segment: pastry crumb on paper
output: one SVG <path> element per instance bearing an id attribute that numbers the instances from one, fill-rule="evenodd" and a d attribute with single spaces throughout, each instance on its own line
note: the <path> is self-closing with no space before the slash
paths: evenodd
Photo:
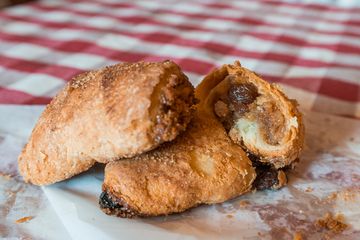
<path id="1" fill-rule="evenodd" d="M 244 208 L 250 205 L 250 202 L 246 200 L 243 200 L 239 202 L 239 204 L 240 208 Z"/>
<path id="2" fill-rule="evenodd" d="M 0 172 L 0 176 L 6 180 L 11 180 L 12 176 L 9 174 L 4 173 Z"/>
<path id="3" fill-rule="evenodd" d="M 24 223 L 29 221 L 33 219 L 35 217 L 31 216 L 26 216 L 28 217 L 23 217 L 15 221 L 15 223 L 19 224 L 20 223 Z"/>
<path id="4" fill-rule="evenodd" d="M 334 233 L 340 233 L 344 231 L 344 230 L 348 228 L 348 226 L 345 222 L 344 224 L 344 215 L 340 214 L 335 215 L 335 217 L 331 212 L 327 213 L 321 218 L 316 221 L 315 224 L 316 227 L 321 229 L 321 228 L 329 230 Z"/>

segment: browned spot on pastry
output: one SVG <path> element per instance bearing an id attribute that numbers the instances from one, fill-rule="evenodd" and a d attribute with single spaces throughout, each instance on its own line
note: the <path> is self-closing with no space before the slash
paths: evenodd
<path id="1" fill-rule="evenodd" d="M 109 69 L 105 68 L 104 73 L 103 71 L 103 76 L 101 80 L 101 86 L 105 89 L 109 88 L 111 85 L 115 77 L 114 72 Z"/>
<path id="2" fill-rule="evenodd" d="M 105 191 L 101 193 L 99 200 L 99 204 L 102 211 L 109 215 L 116 215 L 117 217 L 126 218 L 132 218 L 140 215 L 139 213 L 130 206 L 122 199 L 113 196 L 109 193 Z"/>

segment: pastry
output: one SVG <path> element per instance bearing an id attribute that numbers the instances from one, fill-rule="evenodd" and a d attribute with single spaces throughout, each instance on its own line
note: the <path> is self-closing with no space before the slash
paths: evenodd
<path id="1" fill-rule="evenodd" d="M 69 178 L 88 169 L 96 162 L 106 163 L 121 158 L 134 156 L 155 148 L 164 142 L 173 140 L 179 133 L 185 129 L 191 118 L 194 99 L 194 88 L 178 66 L 172 60 L 156 63 L 123 63 L 83 73 L 73 78 L 59 93 L 44 110 L 31 134 L 30 138 L 18 159 L 19 170 L 25 181 L 40 185 L 46 185 Z"/>
<path id="2" fill-rule="evenodd" d="M 297 102 L 287 98 L 277 85 L 269 83 L 263 80 L 255 73 L 241 66 L 237 61 L 234 65 L 225 65 L 209 74 L 200 85 L 197 89 L 200 90 L 206 88 L 211 90 L 201 92 L 203 98 L 205 98 L 206 104 L 209 108 L 213 108 L 216 115 L 223 125 L 232 140 L 240 145 L 249 153 L 257 157 L 260 162 L 271 165 L 277 169 L 279 169 L 289 165 L 297 159 L 302 149 L 304 138 L 304 128 L 301 115 L 297 108 Z"/>
<path id="3" fill-rule="evenodd" d="M 251 162 L 240 146 L 232 142 L 221 124 L 212 112 L 207 112 L 198 105 L 192 121 L 185 132 L 178 137 L 172 142 L 166 143 L 152 151 L 133 158 L 109 163 L 105 168 L 105 178 L 103 186 L 103 192 L 100 198 L 100 206 L 105 213 L 112 214 L 122 217 L 145 216 L 155 216 L 181 212 L 201 204 L 208 204 L 219 203 L 238 196 L 252 189 L 252 183 L 256 176 L 254 168 L 251 166 Z"/>
<path id="4" fill-rule="evenodd" d="M 294 100 L 290 100 L 281 92 L 277 86 L 266 82 L 254 73 L 242 67 L 238 61 L 233 65 L 225 65 L 206 76 L 195 91 L 195 97 L 201 101 L 196 105 L 195 115 L 187 130 L 172 142 L 167 143 L 152 151 L 130 159 L 109 163 L 105 169 L 105 177 L 99 203 L 102 210 L 106 213 L 121 217 L 148 216 L 155 216 L 181 212 L 201 204 L 220 203 L 245 193 L 252 189 L 276 189 L 286 184 L 286 178 L 285 169 L 297 160 L 303 144 L 304 130 L 301 115 Z"/>

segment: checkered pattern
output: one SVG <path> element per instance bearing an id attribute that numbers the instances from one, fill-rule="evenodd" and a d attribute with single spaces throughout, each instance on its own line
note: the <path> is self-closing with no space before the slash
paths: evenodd
<path id="1" fill-rule="evenodd" d="M 269 81 L 279 83 L 290 96 L 297 99 L 303 108 L 353 117 L 360 118 L 360 7 L 349 7 L 293 2 L 273 1 L 246 1 L 228 0 L 219 2 L 214 0 L 167 1 L 125 0 L 45 0 L 10 8 L 0 11 L 0 104 L 46 104 L 72 76 L 86 70 L 125 61 L 155 61 L 171 59 L 178 63 L 195 85 L 214 67 L 240 59 L 243 65 L 255 71 Z"/>

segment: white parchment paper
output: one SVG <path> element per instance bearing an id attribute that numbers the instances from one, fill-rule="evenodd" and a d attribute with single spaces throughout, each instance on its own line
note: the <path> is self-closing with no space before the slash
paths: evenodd
<path id="1" fill-rule="evenodd" d="M 181 214 L 164 217 L 145 219 L 121 219 L 106 215 L 98 208 L 98 197 L 101 191 L 101 185 L 103 178 L 103 166 L 99 164 L 86 173 L 54 185 L 41 188 L 22 183 L 16 168 L 16 159 L 43 107 L 30 107 L 2 105 L 0 109 L 0 141 L 1 179 L 0 184 L 1 192 L 1 210 L 0 236 L 4 238 L 25 237 L 44 239 L 219 239 L 292 239 L 295 233 L 301 234 L 304 239 L 319 239 L 327 237 L 334 239 L 360 239 L 360 121 L 311 112 L 305 112 L 306 134 L 306 147 L 297 168 L 290 175 L 289 185 L 278 191 L 266 191 L 250 193 L 225 203 L 209 206 L 201 206 Z M 336 234 L 324 229 L 315 228 L 314 222 L 328 212 L 345 215 L 345 221 L 349 226 L 344 232 Z M 15 224 L 16 219 L 25 216 L 35 217 L 27 223 Z"/>

